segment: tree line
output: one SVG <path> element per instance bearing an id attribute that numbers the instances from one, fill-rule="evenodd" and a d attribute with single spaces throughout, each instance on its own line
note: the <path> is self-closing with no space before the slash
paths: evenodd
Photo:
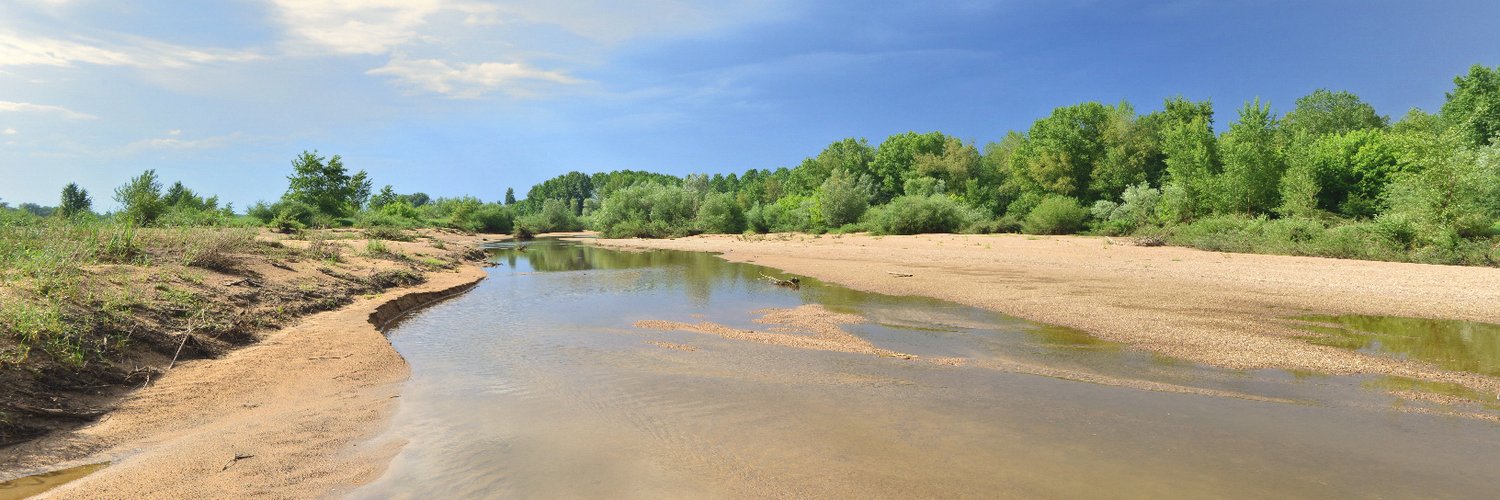
<path id="1" fill-rule="evenodd" d="M 535 233 L 591 228 L 613 237 L 669 237 L 700 233 L 868 231 L 885 234 L 952 232 L 1137 235 L 1185 245 L 1222 250 L 1479 264 L 1500 261 L 1500 69 L 1476 65 L 1457 77 L 1438 113 L 1411 110 L 1394 123 L 1352 92 L 1320 89 L 1298 99 L 1283 116 L 1259 99 L 1242 104 L 1221 133 L 1213 102 L 1176 97 L 1165 99 L 1160 110 L 1141 114 L 1129 103 L 1088 102 L 1058 108 L 1023 131 L 1012 131 L 982 146 L 939 132 L 895 134 L 874 145 L 864 138 L 840 139 L 793 167 L 681 176 L 629 170 L 595 173 L 569 172 L 533 186 L 521 200 L 508 188 L 502 200 L 488 203 L 470 196 L 433 199 L 422 193 L 399 194 L 389 184 L 375 193 L 365 172 L 348 173 L 338 155 L 327 158 L 306 151 L 294 161 L 286 195 L 274 203 L 259 203 L 247 209 L 248 220 L 285 231 L 331 226 L 443 226 L 472 231 Z M 223 223 L 234 218 L 232 209 L 175 184 L 165 195 L 150 170 L 114 193 L 123 208 L 114 215 L 139 224 Z M 66 217 L 89 212 L 88 194 L 70 184 L 55 212 Z M 38 215 L 51 207 L 27 207 Z"/>

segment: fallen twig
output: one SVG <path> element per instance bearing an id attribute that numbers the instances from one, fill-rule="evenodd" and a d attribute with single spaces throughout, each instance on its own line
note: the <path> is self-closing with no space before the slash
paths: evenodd
<path id="1" fill-rule="evenodd" d="M 771 282 L 776 285 L 793 289 L 800 289 L 800 279 L 795 277 L 786 279 L 781 279 L 766 275 L 762 273 L 760 277 Z"/>
<path id="2" fill-rule="evenodd" d="M 254 457 L 254 455 L 249 455 L 236 453 L 232 459 L 224 465 L 220 472 L 225 471 L 230 467 L 238 462 L 238 461 Z"/>
<path id="3" fill-rule="evenodd" d="M 900 278 L 901 277 L 912 277 L 915 275 L 908 273 L 904 273 L 891 271 L 887 271 L 887 274 L 891 275 L 891 276 Z"/>

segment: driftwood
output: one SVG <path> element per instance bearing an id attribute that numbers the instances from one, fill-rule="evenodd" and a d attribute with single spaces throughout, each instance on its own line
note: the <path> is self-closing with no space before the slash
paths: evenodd
<path id="1" fill-rule="evenodd" d="M 236 453 L 232 459 L 222 467 L 221 472 L 226 470 L 230 467 L 238 462 L 238 461 L 254 457 L 254 455 Z"/>
<path id="2" fill-rule="evenodd" d="M 766 280 L 778 286 L 789 288 L 795 290 L 800 289 L 800 279 L 793 277 L 794 278 L 781 279 L 763 274 L 761 274 L 761 278 Z"/>
<path id="3" fill-rule="evenodd" d="M 891 275 L 891 276 L 900 278 L 907 277 L 911 277 L 915 275 L 908 273 L 904 273 L 892 271 L 887 271 L 887 274 Z"/>

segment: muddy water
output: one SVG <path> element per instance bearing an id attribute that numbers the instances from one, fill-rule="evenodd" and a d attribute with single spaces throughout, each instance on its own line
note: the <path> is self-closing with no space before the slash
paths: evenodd
<path id="1" fill-rule="evenodd" d="M 799 291 L 776 287 L 760 278 L 781 273 L 704 254 L 608 250 L 557 242 L 537 242 L 523 251 L 499 249 L 490 277 L 468 294 L 410 317 L 389 334 L 413 370 L 389 435 L 407 441 L 382 478 L 354 493 L 354 497 L 493 497 L 1113 497 L 1492 497 L 1500 492 L 1500 423 L 1399 411 L 1405 404 L 1363 379 L 1217 370 L 1137 352 L 1069 330 L 1043 326 L 945 302 L 861 293 L 805 279 Z M 713 322 L 739 329 L 767 331 L 758 311 L 808 304 L 867 319 L 844 329 L 884 350 L 916 355 L 908 359 L 772 345 L 686 331 L 660 331 L 633 327 L 637 321 Z M 938 356 L 966 360 L 960 367 L 923 361 Z"/>

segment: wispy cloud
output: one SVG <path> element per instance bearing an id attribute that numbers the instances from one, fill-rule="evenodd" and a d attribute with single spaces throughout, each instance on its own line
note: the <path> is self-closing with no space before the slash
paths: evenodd
<path id="1" fill-rule="evenodd" d="M 12 127 L 8 127 L 0 131 L 0 135 L 5 135 L 9 136 L 18 134 L 18 130 Z"/>
<path id="2" fill-rule="evenodd" d="M 181 68 L 210 63 L 227 62 L 240 62 L 261 59 L 261 55 L 252 52 L 214 49 L 201 49 L 171 44 L 137 36 L 123 36 L 119 42 L 112 42 L 83 38 L 69 39 L 25 36 L 10 32 L 0 32 L 0 66 L 26 66 L 33 65 L 66 67 L 83 64 L 145 68 Z"/>
<path id="3" fill-rule="evenodd" d="M 60 106 L 7 101 L 0 101 L 0 112 L 24 112 L 47 113 L 57 114 L 69 119 L 86 120 L 93 120 L 98 118 L 96 116 L 79 112 Z"/>
<path id="4" fill-rule="evenodd" d="M 125 146 L 125 152 L 137 152 L 151 150 L 160 151 L 165 150 L 198 150 L 219 148 L 250 139 L 243 132 L 235 132 L 230 134 L 193 139 L 187 139 L 181 138 L 181 130 L 168 131 L 167 137 L 150 138 L 135 141 Z"/>
<path id="5" fill-rule="evenodd" d="M 452 64 L 438 59 L 425 59 L 415 60 L 398 57 L 393 59 L 385 66 L 370 70 L 367 74 L 393 77 L 403 84 L 458 98 L 476 98 L 493 91 L 498 91 L 516 97 L 534 96 L 541 91 L 541 87 L 552 85 L 575 85 L 582 81 L 561 72 L 541 70 L 520 62 L 489 62 L 474 64 Z"/>

